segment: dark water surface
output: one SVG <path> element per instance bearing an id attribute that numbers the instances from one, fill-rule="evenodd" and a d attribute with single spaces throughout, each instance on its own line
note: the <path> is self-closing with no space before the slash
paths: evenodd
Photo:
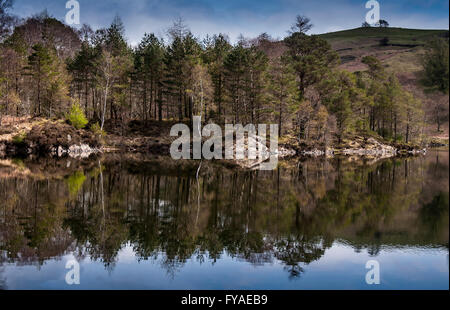
<path id="1" fill-rule="evenodd" d="M 385 160 L 373 163 L 343 159 L 311 159 L 294 162 L 282 162 L 277 171 L 240 171 L 203 162 L 198 181 L 196 177 L 198 163 L 184 166 L 169 160 L 138 160 L 127 158 L 104 158 L 81 162 L 72 159 L 54 160 L 0 160 L 0 288 L 7 289 L 449 289 L 449 156 L 447 151 L 430 151 L 427 156 Z M 65 280 L 67 262 L 75 259 L 80 263 L 80 285 L 68 285 Z M 375 259 L 380 265 L 380 285 L 366 284 L 366 263 Z"/>

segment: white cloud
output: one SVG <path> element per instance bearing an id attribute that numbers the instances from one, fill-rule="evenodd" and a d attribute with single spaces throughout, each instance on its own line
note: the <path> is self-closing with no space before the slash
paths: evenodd
<path id="1" fill-rule="evenodd" d="M 257 2 L 250 0 L 246 1 L 230 0 L 218 2 L 211 0 L 134 0 L 98 1 L 79 0 L 81 5 L 81 22 L 90 24 L 94 29 L 107 26 L 117 13 L 121 17 L 125 25 L 127 37 L 132 44 L 138 43 L 145 32 L 165 36 L 165 31 L 177 17 L 182 16 L 196 36 L 205 38 L 206 34 L 227 33 L 234 42 L 241 33 L 246 37 L 254 37 L 265 31 L 275 37 L 284 37 L 293 22 L 297 14 L 304 14 L 310 17 L 314 25 L 311 33 L 321 33 L 337 31 L 359 27 L 364 20 L 366 12 L 365 1 L 347 0 L 335 1 L 327 0 L 323 1 L 271 0 Z M 430 10 L 435 1 L 427 3 L 417 2 L 393 3 L 385 1 L 380 1 L 382 6 L 382 18 L 388 20 L 392 26 L 408 28 L 435 29 L 448 29 L 448 15 L 435 16 L 437 12 Z M 51 0 L 36 0 L 32 2 L 25 0 L 18 0 L 16 6 L 18 14 L 25 16 L 42 11 L 45 7 L 57 18 L 63 20 L 65 13 L 65 6 L 64 1 Z M 423 13 L 411 13 L 415 10 L 406 10 L 409 5 L 415 5 L 416 11 L 419 5 L 424 8 Z"/>

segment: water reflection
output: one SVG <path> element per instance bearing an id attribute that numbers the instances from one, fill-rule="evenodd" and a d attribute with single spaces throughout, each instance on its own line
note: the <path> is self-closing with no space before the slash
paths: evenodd
<path id="1" fill-rule="evenodd" d="M 2 278 L 2 266 L 13 263 L 16 267 L 32 265 L 39 268 L 49 260 L 59 259 L 72 253 L 79 261 L 88 259 L 102 263 L 107 270 L 112 271 L 120 263 L 119 252 L 129 246 L 138 261 L 157 261 L 170 277 L 175 277 L 190 260 L 213 263 L 225 258 L 248 262 L 255 266 L 282 264 L 286 277 L 291 279 L 300 278 L 308 264 L 319 261 L 336 242 L 349 245 L 358 253 L 366 249 L 371 256 L 376 256 L 384 249 L 434 248 L 448 250 L 449 206 L 448 152 L 433 152 L 425 157 L 404 158 L 372 163 L 342 159 L 318 160 L 307 159 L 296 162 L 283 162 L 277 171 L 240 171 L 210 163 L 203 164 L 197 183 L 196 175 L 198 163 L 186 165 L 163 159 L 100 158 L 94 161 L 76 162 L 65 160 L 0 160 L 0 288 L 6 286 L 6 280 Z"/>

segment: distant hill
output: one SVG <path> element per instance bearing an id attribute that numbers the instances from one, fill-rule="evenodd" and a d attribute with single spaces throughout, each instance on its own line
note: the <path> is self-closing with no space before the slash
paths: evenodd
<path id="1" fill-rule="evenodd" d="M 322 34 L 320 36 L 332 42 L 368 39 L 376 40 L 388 36 L 391 40 L 393 44 L 404 45 L 423 45 L 427 41 L 434 36 L 448 37 L 449 31 L 447 30 L 426 30 L 416 29 L 396 28 L 366 27 L 361 27 L 361 28 Z"/>
<path id="2" fill-rule="evenodd" d="M 443 127 L 444 133 L 434 133 L 434 127 L 432 126 L 427 130 L 429 134 L 448 139 L 448 106 L 449 99 L 448 95 L 434 94 L 426 94 L 419 83 L 420 75 L 422 68 L 420 56 L 424 54 L 426 43 L 436 37 L 440 37 L 449 38 L 449 30 L 427 30 L 396 28 L 387 28 L 369 27 L 367 28 L 359 28 L 331 33 L 321 34 L 320 36 L 328 41 L 341 57 L 341 68 L 353 72 L 366 70 L 367 68 L 361 61 L 364 56 L 371 55 L 376 57 L 381 60 L 387 71 L 395 73 L 402 85 L 423 101 L 427 112 L 428 122 L 433 123 L 431 110 L 435 108 L 437 102 L 447 107 L 444 118 L 447 118 L 447 122 Z"/>
<path id="3" fill-rule="evenodd" d="M 353 71 L 357 71 L 364 68 L 361 64 L 362 57 L 369 55 L 375 56 L 383 61 L 387 68 L 392 67 L 397 72 L 401 71 L 416 72 L 420 66 L 420 59 L 419 55 L 424 52 L 424 46 L 432 39 L 436 37 L 449 37 L 449 30 L 420 30 L 416 29 L 365 27 L 348 30 L 318 35 L 327 40 L 338 53 L 341 57 L 343 68 Z"/>

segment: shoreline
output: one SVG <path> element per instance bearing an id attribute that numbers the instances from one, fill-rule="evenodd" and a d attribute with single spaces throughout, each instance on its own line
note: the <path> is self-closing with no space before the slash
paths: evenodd
<path id="1" fill-rule="evenodd" d="M 31 155 L 38 156 L 87 158 L 92 155 L 118 153 L 141 154 L 159 156 L 170 156 L 170 145 L 177 137 L 170 137 L 170 129 L 174 122 L 170 121 L 157 122 L 153 121 L 148 122 L 130 121 L 125 135 L 111 124 L 105 128 L 108 133 L 103 136 L 95 134 L 87 129 L 76 129 L 62 120 L 53 121 L 40 118 L 24 118 L 13 124 L 2 124 L 0 135 L 0 158 L 27 157 Z M 304 143 L 300 145 L 297 140 L 282 138 L 285 142 L 279 143 L 277 156 L 280 160 L 293 158 L 312 157 L 332 157 L 339 156 L 378 159 L 426 154 L 427 150 L 439 147 L 448 147 L 448 144 L 438 144 L 434 142 L 427 146 L 421 147 L 416 145 L 382 142 L 372 137 L 354 135 L 343 140 L 340 144 L 334 143 L 326 146 L 312 143 Z M 220 159 L 217 161 L 231 161 L 224 159 Z M 230 160 L 235 162 L 239 165 L 238 160 Z"/>

